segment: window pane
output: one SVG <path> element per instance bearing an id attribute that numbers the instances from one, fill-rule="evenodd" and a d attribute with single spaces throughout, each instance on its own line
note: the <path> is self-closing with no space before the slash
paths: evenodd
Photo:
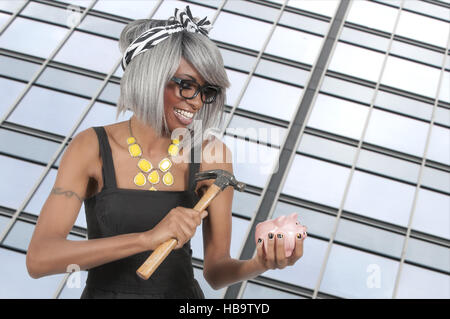
<path id="1" fill-rule="evenodd" d="M 235 191 L 233 197 L 232 208 L 232 212 L 238 214 L 252 218 L 256 212 L 260 198 L 259 196 L 255 195 L 245 192 L 241 192 Z"/>
<path id="2" fill-rule="evenodd" d="M 297 29 L 307 31 L 324 36 L 325 36 L 328 30 L 329 26 L 328 22 L 309 17 L 292 12 L 284 11 L 278 24 L 278 25 L 291 27 Z"/>
<path id="3" fill-rule="evenodd" d="M 297 31 L 283 27 L 277 26 L 270 40 L 265 52 L 274 55 L 288 59 L 312 65 L 316 59 L 323 40 L 323 38 L 299 31 Z"/>
<path id="4" fill-rule="evenodd" d="M 308 234 L 312 234 L 323 237 L 329 238 L 334 228 L 336 217 L 323 213 L 302 207 L 292 205 L 279 201 L 276 206 L 272 218 L 276 218 L 285 215 L 289 215 L 295 212 L 298 213 L 298 220 L 300 224 L 306 226 L 308 230 Z"/>
<path id="5" fill-rule="evenodd" d="M 321 284 L 320 291 L 341 297 L 348 298 L 392 298 L 394 283 L 397 272 L 398 262 L 382 257 L 339 245 L 333 244 L 323 279 Z"/>
<path id="6" fill-rule="evenodd" d="M 365 26 L 371 29 L 376 29 L 391 33 L 393 30 L 398 11 L 397 9 L 367 1 L 352 1 L 350 9 L 347 17 L 347 21 Z"/>
<path id="7" fill-rule="evenodd" d="M 377 93 L 376 99 L 374 104 L 378 107 L 389 110 L 391 110 L 427 120 L 431 120 L 431 116 L 433 105 L 420 101 L 379 90 Z"/>
<path id="8" fill-rule="evenodd" d="M 427 190 L 421 188 L 420 187 L 413 220 L 412 227 L 417 230 L 448 239 L 450 239 L 450 218 L 449 214 L 450 210 L 450 196 Z"/>
<path id="9" fill-rule="evenodd" d="M 27 251 L 34 229 L 34 224 L 29 223 L 21 221 L 16 221 L 13 227 L 5 239 L 4 244 L 11 247 L 16 248 Z"/>
<path id="10" fill-rule="evenodd" d="M 381 174 L 390 176 L 414 183 L 417 183 L 420 165 L 407 161 L 402 160 L 374 152 L 362 149 L 358 158 L 357 167 L 362 168 L 366 170 L 373 171 Z"/>
<path id="11" fill-rule="evenodd" d="M 196 3 L 200 4 L 205 5 L 212 7 L 217 8 L 222 4 L 222 0 L 192 0 L 190 1 Z"/>
<path id="12" fill-rule="evenodd" d="M 124 71 L 122 69 L 121 65 L 119 64 L 116 69 L 115 74 L 114 72 L 114 76 L 121 78 L 123 75 Z"/>
<path id="13" fill-rule="evenodd" d="M 259 75 L 287 82 L 298 85 L 305 86 L 309 76 L 309 71 L 304 70 L 297 68 L 292 67 L 284 64 L 278 63 L 263 59 L 261 59 L 255 71 L 255 75 Z"/>
<path id="14" fill-rule="evenodd" d="M 429 187 L 444 191 L 445 192 L 450 193 L 450 174 L 444 171 L 435 169 L 425 166 L 423 172 L 422 180 L 422 184 Z"/>
<path id="15" fill-rule="evenodd" d="M 221 12 L 209 34 L 211 39 L 220 41 L 247 48 L 260 51 L 271 27 L 271 24 L 262 22 L 255 20 L 242 17 L 234 14 L 230 14 L 225 12 Z"/>
<path id="16" fill-rule="evenodd" d="M 234 115 L 229 125 L 226 130 L 226 134 L 233 136 L 237 136 L 250 138 L 264 143 L 269 143 L 273 146 L 279 146 L 284 140 L 287 129 L 260 121 L 247 118 L 242 116 Z"/>
<path id="17" fill-rule="evenodd" d="M 81 32 L 75 31 L 61 49 L 54 59 L 55 61 L 77 66 L 79 67 L 104 73 L 109 73 L 114 65 L 119 59 L 121 55 L 119 49 L 117 41 L 112 40 L 101 37 L 88 34 Z"/>
<path id="18" fill-rule="evenodd" d="M 429 124 L 387 112 L 375 109 L 373 109 L 366 133 L 365 138 L 366 142 L 371 143 L 410 154 L 420 157 L 424 156 L 424 151 L 427 133 L 429 126 Z"/>
<path id="19" fill-rule="evenodd" d="M 319 94 L 316 99 L 313 109 L 308 121 L 307 126 L 326 131 L 358 140 L 360 139 L 369 109 L 363 105 L 345 100 L 329 96 L 323 94 Z"/>
<path id="20" fill-rule="evenodd" d="M 14 1 L 0 1 L 0 9 L 9 12 L 14 13 L 27 1 L 25 0 L 16 0 Z"/>
<path id="21" fill-rule="evenodd" d="M 450 88 L 449 90 L 450 84 L 450 72 L 446 71 L 445 71 L 443 75 L 443 76 L 441 84 L 439 96 L 439 100 L 446 101 L 444 102 L 450 103 Z M 446 61 L 450 61 L 450 56 L 448 56 Z"/>
<path id="22" fill-rule="evenodd" d="M 289 6 L 316 13 L 323 15 L 329 16 L 333 16 L 340 1 L 334 0 L 316 0 L 312 1 L 296 0 L 290 0 L 288 3 Z M 280 0 L 281 3 L 285 1 Z M 279 2 L 278 0 L 274 2 Z"/>
<path id="23" fill-rule="evenodd" d="M 22 60 L 0 55 L 0 74 L 15 78 L 26 81 L 30 81 L 39 68 L 41 66 L 39 64 L 28 62 Z M 0 84 L 0 88 L 4 87 Z M 0 81 L 3 80 L 1 77 Z"/>
<path id="24" fill-rule="evenodd" d="M 329 66 L 329 70 L 338 72 L 374 82 L 377 82 L 380 73 L 384 55 L 370 50 L 359 48 L 355 46 L 338 42 L 337 44 Z"/>
<path id="25" fill-rule="evenodd" d="M 413 238 L 409 238 L 406 253 L 406 260 L 416 263 L 435 268 L 448 272 L 450 268 L 450 257 L 448 247 L 441 246 L 424 241 Z"/>
<path id="26" fill-rule="evenodd" d="M 115 83 L 109 82 L 103 90 L 99 97 L 100 100 L 102 100 L 116 104 L 120 96 L 120 85 Z"/>
<path id="27" fill-rule="evenodd" d="M 268 177 L 271 175 L 274 169 L 278 169 L 277 165 L 279 150 L 274 148 L 268 147 L 263 145 L 245 141 L 238 138 L 234 138 L 229 136 L 224 136 L 223 141 L 231 151 L 232 155 L 233 170 L 235 175 L 238 180 L 251 185 L 259 187 L 264 187 Z"/>
<path id="28" fill-rule="evenodd" d="M 449 24 L 443 21 L 441 21 L 421 15 L 402 10 L 396 32 L 398 35 L 435 45 L 444 48 L 446 47 L 447 40 L 449 33 Z M 442 7 L 442 10 L 450 11 Z"/>
<path id="29" fill-rule="evenodd" d="M 390 53 L 399 55 L 416 60 L 431 64 L 439 68 L 442 66 L 444 55 L 440 53 L 423 48 L 418 47 L 418 46 L 398 41 L 393 41 Z"/>
<path id="30" fill-rule="evenodd" d="M 214 15 L 215 11 L 214 9 L 207 8 L 203 6 L 193 4 L 189 2 L 169 0 L 170 1 L 163 1 L 161 5 L 153 17 L 153 19 L 167 19 L 174 15 L 175 8 L 184 9 L 188 4 L 193 15 L 193 16 L 201 19 L 208 15 L 210 21 Z M 127 2 L 126 6 L 129 6 L 128 1 Z"/>
<path id="31" fill-rule="evenodd" d="M 2 28 L 10 18 L 11 16 L 10 14 L 2 13 L 0 11 L 0 28 Z"/>
<path id="32" fill-rule="evenodd" d="M 51 87 L 78 94 L 84 95 L 88 97 L 92 97 L 97 91 L 101 85 L 102 81 L 90 77 L 84 76 L 71 72 L 65 71 L 51 67 L 47 67 L 42 74 L 38 77 L 37 83 L 42 85 Z"/>
<path id="33" fill-rule="evenodd" d="M 364 47 L 382 51 L 387 51 L 389 43 L 389 38 L 382 37 L 378 35 L 373 34 L 363 31 L 347 27 L 344 27 L 340 36 L 341 40 L 350 42 Z"/>
<path id="34" fill-rule="evenodd" d="M 134 19 L 132 20 L 139 19 L 148 18 L 150 13 L 157 2 L 156 0 L 145 1 L 137 0 L 117 0 L 113 1 L 105 0 L 101 0 L 96 3 L 93 9 L 105 12 L 124 17 Z"/>
<path id="35" fill-rule="evenodd" d="M 19 94 L 24 90 L 25 84 L 17 81 L 8 80 L 0 77 L 0 94 L 2 98 L 0 100 L 0 116 L 3 116 L 10 108 L 17 98 Z"/>
<path id="36" fill-rule="evenodd" d="M 68 22 L 69 12 L 64 9 L 53 6 L 41 4 L 30 2 L 26 7 L 21 13 L 21 15 L 32 17 L 51 22 L 65 26 L 70 26 L 66 23 Z"/>
<path id="37" fill-rule="evenodd" d="M 65 274 L 61 274 L 43 277 L 38 280 L 32 279 L 29 275 L 26 268 L 26 258 L 25 254 L 14 252 L 6 249 L 0 248 L 0 260 L 7 262 L 2 262 L 2 270 L 0 273 L 0 282 L 2 283 L 0 291 L 0 299 L 43 299 L 52 298 L 59 283 Z"/>
<path id="38" fill-rule="evenodd" d="M 230 82 L 230 87 L 227 89 L 226 94 L 226 104 L 230 106 L 234 106 L 236 103 L 240 93 L 248 75 L 244 73 L 233 71 L 226 69 L 227 76 Z"/>
<path id="39" fill-rule="evenodd" d="M 303 243 L 304 251 L 302 258 L 297 261 L 293 266 L 280 270 L 269 270 L 261 276 L 271 278 L 310 289 L 314 289 L 320 272 L 320 266 L 322 263 L 327 247 L 328 242 L 309 237 L 307 237 Z"/>
<path id="40" fill-rule="evenodd" d="M 427 154 L 427 158 L 435 161 L 443 163 L 450 166 L 450 130 L 436 125 L 433 125 L 431 133 L 430 143 L 428 149 Z"/>
<path id="41" fill-rule="evenodd" d="M 347 81 L 327 76 L 326 75 L 320 89 L 321 92 L 327 92 L 336 95 L 348 98 L 357 102 L 365 103 L 370 105 L 374 93 L 374 89 Z"/>
<path id="42" fill-rule="evenodd" d="M 43 166 L 42 166 L 0 155 L 0 181 L 8 181 L 8 183 L 0 183 L 0 201 L 0 205 L 14 210 L 18 208 L 36 182 L 38 178 L 41 174 L 44 168 Z"/>
<path id="43" fill-rule="evenodd" d="M 80 277 L 80 287 L 76 287 L 77 282 L 75 278 L 71 281 L 71 286 L 68 285 L 70 279 L 71 280 L 72 280 L 70 276 L 67 282 L 66 280 L 66 283 L 61 293 L 58 298 L 59 299 L 79 299 L 85 287 L 87 278 L 87 271 L 81 271 L 70 275 L 73 276 L 75 275 Z"/>
<path id="44" fill-rule="evenodd" d="M 346 181 L 349 173 L 349 169 L 338 165 L 328 163 L 324 161 L 314 159 L 304 156 L 296 155 L 291 167 L 287 178 L 282 190 L 282 193 L 294 196 L 303 199 L 319 203 L 333 207 L 339 207 L 343 194 Z"/>
<path id="45" fill-rule="evenodd" d="M 241 13 L 245 15 L 250 16 L 264 20 L 271 21 L 275 20 L 278 14 L 278 10 L 270 7 L 253 3 L 247 1 L 237 0 L 227 1 L 225 4 L 224 9 L 229 11 L 233 11 L 237 13 Z"/>
<path id="46" fill-rule="evenodd" d="M 246 285 L 245 290 L 242 297 L 244 299 L 305 299 L 297 295 L 287 293 L 279 290 L 248 282 Z"/>
<path id="47" fill-rule="evenodd" d="M 448 109 L 441 107 L 437 107 L 435 113 L 435 123 L 436 123 L 448 126 L 450 127 L 450 109 Z"/>
<path id="48" fill-rule="evenodd" d="M 62 27 L 58 27 L 45 23 L 38 22 L 23 18 L 17 17 L 14 21 L 5 31 L 0 38 L 0 47 L 11 50 L 21 52 L 43 58 L 47 58 L 53 51 L 69 30 Z M 26 34 L 26 38 L 23 36 Z"/>
<path id="49" fill-rule="evenodd" d="M 0 233 L 4 233 L 3 232 L 5 228 L 9 223 L 10 222 L 10 218 L 2 216 L 1 214 L 0 216 Z"/>
<path id="50" fill-rule="evenodd" d="M 30 90 L 10 116 L 9 121 L 34 128 L 66 136 L 75 123 L 79 118 L 83 110 L 87 105 L 89 100 L 51 90 L 49 90 L 34 86 Z"/>
<path id="51" fill-rule="evenodd" d="M 85 8 L 89 6 L 92 2 L 92 0 L 54 0 L 57 1 L 67 3 L 77 6 L 81 7 L 85 7 Z"/>
<path id="52" fill-rule="evenodd" d="M 343 164 L 352 165 L 356 150 L 356 148 L 352 146 L 334 141 L 327 139 L 308 134 L 304 134 L 301 139 L 301 141 L 297 151 L 303 153 L 313 155 L 320 158 L 327 159 L 338 162 Z"/>
<path id="53" fill-rule="evenodd" d="M 78 28 L 79 29 L 93 32 L 98 33 L 105 36 L 114 37 L 118 39 L 123 29 L 126 25 L 125 24 L 98 17 L 87 15 L 80 24 Z"/>
<path id="54" fill-rule="evenodd" d="M 400 279 L 398 292 L 396 297 L 400 299 L 412 298 L 413 299 L 450 299 L 450 276 L 408 264 L 404 264 L 402 270 Z"/>
<path id="55" fill-rule="evenodd" d="M 405 1 L 404 5 L 404 9 L 405 8 L 421 13 L 429 15 L 443 19 L 448 21 L 450 16 L 450 10 L 440 5 L 435 5 L 427 2 L 417 1 Z M 450 1 L 448 0 L 444 0 L 440 2 L 444 2 L 448 4 L 450 3 Z"/>
<path id="56" fill-rule="evenodd" d="M 348 220 L 341 218 L 339 224 L 335 240 L 345 244 L 358 247 L 367 250 L 398 258 L 400 258 L 404 240 L 404 236 L 395 233 Z"/>
<path id="57" fill-rule="evenodd" d="M 230 68 L 241 70 L 245 72 L 250 72 L 255 62 L 256 57 L 230 50 L 219 48 L 219 50 L 223 58 L 224 63 L 225 67 Z"/>
<path id="58" fill-rule="evenodd" d="M 379 220 L 386 221 L 390 223 L 406 227 L 409 219 L 415 187 L 406 184 L 376 176 L 371 174 L 355 171 L 350 186 L 344 209 L 351 212 Z"/>
<path id="59" fill-rule="evenodd" d="M 80 132 L 91 127 L 100 126 L 104 126 L 118 122 L 125 121 L 131 117 L 133 113 L 130 111 L 126 111 L 124 115 L 122 112 L 116 122 L 116 107 L 106 104 L 100 102 L 96 102 L 91 109 L 81 124 L 76 131 L 74 135 L 76 135 Z"/>
<path id="60" fill-rule="evenodd" d="M 0 129 L 0 150 L 1 152 L 15 156 L 23 157 L 30 160 L 39 161 L 45 164 L 47 164 L 56 151 L 60 144 L 54 142 L 12 131 L 4 129 Z"/>
<path id="61" fill-rule="evenodd" d="M 292 118 L 300 99 L 303 90 L 296 87 L 283 84 L 258 77 L 253 76 L 250 81 L 249 85 L 238 108 L 245 109 L 257 113 L 266 115 L 288 121 Z"/>
<path id="62" fill-rule="evenodd" d="M 222 288 L 217 290 L 214 290 L 205 279 L 203 275 L 202 269 L 199 269 L 194 267 L 194 276 L 195 278 L 198 282 L 204 294 L 206 299 L 217 299 L 222 298 L 226 290 L 226 288 Z"/>
<path id="63" fill-rule="evenodd" d="M 389 56 L 387 59 L 386 66 L 380 83 L 393 87 L 423 95 L 435 99 L 436 95 L 439 78 L 440 70 L 436 68 L 434 68 L 400 58 Z"/>
<path id="64" fill-rule="evenodd" d="M 233 258 L 239 258 L 240 250 L 243 243 L 246 238 L 247 233 L 250 222 L 241 218 L 236 217 L 232 217 L 232 232 L 230 250 L 230 256 Z M 203 238 L 202 227 L 197 227 L 196 232 L 194 236 L 191 240 L 191 248 L 193 251 L 193 257 L 203 260 L 204 256 L 203 243 Z"/>

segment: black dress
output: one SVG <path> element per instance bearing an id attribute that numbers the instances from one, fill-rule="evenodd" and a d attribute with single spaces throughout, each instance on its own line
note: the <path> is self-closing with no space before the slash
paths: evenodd
<path id="1" fill-rule="evenodd" d="M 195 192 L 194 175 L 198 170 L 200 164 L 192 161 L 194 152 L 191 152 L 191 162 L 189 166 L 189 182 L 187 191 L 154 191 L 117 188 L 111 149 L 104 127 L 93 127 L 98 137 L 102 161 L 103 189 L 98 193 L 84 201 L 87 225 L 88 239 L 102 238 L 130 233 L 144 232 L 156 226 L 172 208 L 179 206 L 193 208 L 199 199 Z M 144 280 L 137 276 L 136 271 L 149 255 L 151 251 L 144 252 L 102 265 L 88 270 L 88 275 L 85 288 L 81 296 L 82 299 L 93 298 L 204 298 L 204 294 L 193 276 L 192 253 L 189 240 L 182 248 L 172 251 L 148 280 Z"/>

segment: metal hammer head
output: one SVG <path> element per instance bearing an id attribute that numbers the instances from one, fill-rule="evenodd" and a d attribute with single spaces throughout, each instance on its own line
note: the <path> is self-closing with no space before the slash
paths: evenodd
<path id="1" fill-rule="evenodd" d="M 237 181 L 233 174 L 227 171 L 219 169 L 214 169 L 216 170 L 211 170 L 207 171 L 199 172 L 195 174 L 195 182 L 202 180 L 211 179 L 215 179 L 214 184 L 220 187 L 221 190 L 224 190 L 227 186 L 231 186 L 235 189 L 241 192 L 245 189 L 245 184 Z"/>

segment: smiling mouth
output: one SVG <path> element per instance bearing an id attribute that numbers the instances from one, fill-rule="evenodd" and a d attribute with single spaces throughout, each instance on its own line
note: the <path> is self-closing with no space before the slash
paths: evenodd
<path id="1" fill-rule="evenodd" d="M 175 113 L 176 113 L 182 116 L 186 119 L 192 119 L 194 115 L 194 113 L 183 110 L 176 108 L 175 109 Z"/>
<path id="2" fill-rule="evenodd" d="M 192 121 L 194 114 L 193 112 L 189 112 L 181 109 L 175 108 L 174 109 L 174 113 L 177 118 L 181 123 L 185 125 L 189 125 Z"/>

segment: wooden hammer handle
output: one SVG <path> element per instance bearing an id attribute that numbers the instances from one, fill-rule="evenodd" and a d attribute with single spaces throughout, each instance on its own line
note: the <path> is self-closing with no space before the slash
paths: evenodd
<path id="1" fill-rule="evenodd" d="M 175 247 L 178 243 L 176 239 L 171 239 L 159 245 L 147 259 L 139 268 L 136 272 L 139 277 L 145 280 L 147 280 L 164 260 Z M 193 209 L 200 213 L 208 207 L 210 203 L 217 195 L 221 190 L 219 186 L 212 184 L 198 202 Z"/>

